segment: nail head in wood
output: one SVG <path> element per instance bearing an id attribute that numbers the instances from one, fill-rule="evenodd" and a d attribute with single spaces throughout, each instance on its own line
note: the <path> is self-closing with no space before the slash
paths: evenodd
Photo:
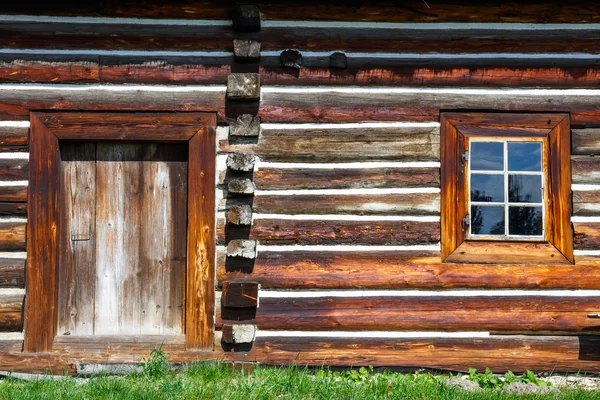
<path id="1" fill-rule="evenodd" d="M 260 133 L 260 118 L 249 114 L 242 114 L 237 117 L 235 122 L 230 122 L 230 135 L 233 136 L 258 137 Z"/>
<path id="2" fill-rule="evenodd" d="M 330 66 L 331 68 L 335 68 L 346 69 L 347 67 L 347 57 L 344 53 L 340 52 L 336 52 L 330 55 Z"/>
<path id="3" fill-rule="evenodd" d="M 280 61 L 282 66 L 291 68 L 300 69 L 302 65 L 302 56 L 300 52 L 296 50 L 284 50 L 280 55 Z"/>
<path id="4" fill-rule="evenodd" d="M 233 41 L 234 55 L 237 60 L 244 61 L 252 61 L 260 59 L 261 42 L 250 40 L 234 39 Z"/>
<path id="5" fill-rule="evenodd" d="M 255 184 L 249 179 L 238 179 L 232 180 L 228 183 L 228 194 L 233 195 L 249 195 L 254 194 L 255 188 Z"/>
<path id="6" fill-rule="evenodd" d="M 258 295 L 260 287 L 259 283 L 255 282 L 231 282 L 225 281 L 223 283 L 221 301 L 223 307 L 242 308 L 258 307 Z"/>
<path id="7" fill-rule="evenodd" d="M 252 209 L 250 205 L 235 205 L 230 207 L 227 211 L 226 216 L 227 223 L 233 225 L 251 225 L 252 221 Z"/>
<path id="8" fill-rule="evenodd" d="M 240 239 L 236 239 L 229 242 L 227 246 L 227 256 L 232 257 L 240 257 L 245 258 L 252 259 L 256 258 L 256 240 Z"/>
<path id="9" fill-rule="evenodd" d="M 261 20 L 260 11 L 257 6 L 253 5 L 242 5 L 233 8 L 232 13 L 232 26 L 234 31 L 243 32 L 256 32 L 261 30 Z"/>
<path id="10" fill-rule="evenodd" d="M 236 153 L 231 153 L 227 155 L 226 166 L 230 169 L 234 171 L 253 171 L 255 164 L 255 156 L 250 154 Z"/>
<path id="11" fill-rule="evenodd" d="M 260 75 L 255 73 L 234 73 L 229 75 L 228 74 L 227 85 L 227 98 L 231 100 L 244 100 L 248 101 L 255 100 L 260 100 Z"/>
<path id="12" fill-rule="evenodd" d="M 256 325 L 246 324 L 224 324 L 222 330 L 222 339 L 224 343 L 234 344 L 251 343 L 254 341 L 256 330 Z"/>

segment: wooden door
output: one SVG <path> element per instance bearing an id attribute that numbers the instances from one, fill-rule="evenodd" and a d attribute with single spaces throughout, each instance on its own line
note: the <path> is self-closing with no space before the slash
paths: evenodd
<path id="1" fill-rule="evenodd" d="M 59 247 L 59 272 L 58 335 L 125 334 L 167 334 L 182 333 L 183 282 L 186 262 L 187 146 L 179 144 L 117 143 L 61 143 L 61 223 Z"/>
<path id="2" fill-rule="evenodd" d="M 100 340 L 110 344 L 112 335 L 148 334 L 157 335 L 185 334 L 185 345 L 188 350 L 214 350 L 215 174 L 215 139 L 216 115 L 207 113 L 149 113 L 33 112 L 31 116 L 27 249 L 27 293 L 25 307 L 25 352 L 52 351 L 55 336 L 102 335 Z"/>

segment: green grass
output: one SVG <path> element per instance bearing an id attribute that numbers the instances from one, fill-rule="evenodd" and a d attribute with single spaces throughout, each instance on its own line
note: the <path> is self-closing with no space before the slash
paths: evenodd
<path id="1" fill-rule="evenodd" d="M 582 399 L 600 399 L 600 393 L 576 389 L 554 389 L 549 395 L 534 394 L 519 396 L 489 389 L 474 394 L 448 387 L 442 383 L 445 378 L 428 374 L 373 373 L 367 369 L 341 372 L 322 370 L 313 371 L 297 367 L 258 367 L 253 373 L 235 372 L 226 364 L 216 363 L 192 363 L 177 372 L 163 368 L 165 363 L 150 365 L 146 364 L 143 372 L 139 375 L 120 377 L 112 376 L 97 376 L 84 383 L 79 383 L 74 379 L 63 381 L 42 380 L 36 381 L 23 381 L 9 378 L 0 383 L 0 399 L 7 399 L 215 399 L 358 399 L 362 400 L 375 399 Z"/>
<path id="2" fill-rule="evenodd" d="M 0 382 L 0 399 L 145 399 L 352 399 L 515 399 L 600 399 L 600 392 L 592 392 L 579 389 L 555 389 L 549 394 L 533 394 L 518 396 L 496 390 L 510 382 L 528 382 L 543 386 L 545 382 L 538 380 L 530 370 L 520 378 L 509 372 L 501 379 L 487 370 L 481 374 L 472 369 L 469 374 L 469 379 L 479 384 L 485 390 L 471 393 L 445 385 L 444 381 L 449 376 L 437 376 L 427 373 L 404 374 L 387 372 L 377 373 L 371 368 L 364 368 L 335 371 L 327 369 L 313 370 L 297 367 L 257 367 L 253 373 L 236 372 L 227 364 L 212 362 L 187 364 L 179 371 L 173 371 L 160 347 L 151 352 L 150 357 L 144 361 L 140 375 L 118 376 L 96 376 L 86 380 L 71 378 L 64 380 L 41 379 L 32 381 L 24 381 L 9 377 Z"/>

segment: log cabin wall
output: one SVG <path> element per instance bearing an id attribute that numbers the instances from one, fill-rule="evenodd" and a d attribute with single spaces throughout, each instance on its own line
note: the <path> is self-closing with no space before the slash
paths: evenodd
<path id="1" fill-rule="evenodd" d="M 356 6 L 259 3 L 256 9 L 222 1 L 219 5 L 173 2 L 169 5 L 120 1 L 100 9 L 54 7 L 26 17 L 13 8 L 0 17 L 0 346 L 0 369 L 33 371 L 48 368 L 73 370 L 81 362 L 133 362 L 147 355 L 144 338 L 122 340 L 115 348 L 98 348 L 90 338 L 67 342 L 56 337 L 53 353 L 22 354 L 23 305 L 25 280 L 29 112 L 43 110 L 143 111 L 206 111 L 218 114 L 217 181 L 216 335 L 214 352 L 189 353 L 178 339 L 163 345 L 172 360 L 221 359 L 283 363 L 420 367 L 464 370 L 470 367 L 504 370 L 600 371 L 600 322 L 587 316 L 600 310 L 600 164 L 594 156 L 600 149 L 599 55 L 600 13 L 587 3 L 571 1 L 561 6 L 554 2 L 467 6 L 450 2 L 415 1 L 399 7 L 371 2 Z M 440 258 L 440 111 L 569 112 L 571 121 L 571 158 L 575 265 L 529 265 L 443 264 Z"/>

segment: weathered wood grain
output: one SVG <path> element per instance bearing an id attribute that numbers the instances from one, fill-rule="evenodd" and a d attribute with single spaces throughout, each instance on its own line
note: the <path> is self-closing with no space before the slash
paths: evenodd
<path id="1" fill-rule="evenodd" d="M 25 159 L 0 159 L 0 178 L 4 181 L 23 181 L 28 179 L 28 174 L 29 160 Z"/>
<path id="2" fill-rule="evenodd" d="M 573 191 L 572 197 L 573 205 L 573 215 L 578 216 L 596 216 L 600 215 L 600 191 L 596 190 L 589 191 Z"/>
<path id="3" fill-rule="evenodd" d="M 574 230 L 574 248 L 582 250 L 592 250 L 600 248 L 600 223 L 592 222 L 573 222 Z"/>
<path id="4" fill-rule="evenodd" d="M 592 155 L 600 153 L 600 129 L 592 127 L 588 128 L 582 129 L 572 129 L 572 153 L 576 155 Z"/>
<path id="5" fill-rule="evenodd" d="M 140 295 L 142 308 L 141 321 L 141 333 L 171 334 L 183 332 L 183 289 L 186 264 L 186 244 L 184 238 L 187 232 L 187 145 L 174 145 L 168 146 L 152 144 L 146 148 L 141 168 L 142 180 L 142 192 L 140 242 L 140 261 L 142 268 L 141 280 L 142 288 Z"/>
<path id="6" fill-rule="evenodd" d="M 25 259 L 5 258 L 0 258 L 0 288 L 20 288 L 24 287 L 25 283 Z"/>
<path id="7" fill-rule="evenodd" d="M 571 156 L 572 178 L 572 183 L 577 184 L 600 184 L 600 157 L 577 155 Z"/>
<path id="8" fill-rule="evenodd" d="M 0 222 L 0 251 L 24 251 L 26 247 L 26 222 Z"/>
<path id="9" fill-rule="evenodd" d="M 0 340 L 0 348 L 4 351 L 2 352 L 9 353 L 7 352 L 16 353 L 21 352 L 23 349 L 23 341 L 22 339 L 18 340 L 7 339 L 5 340 Z"/>
<path id="10" fill-rule="evenodd" d="M 369 297 L 349 298 L 337 297 L 275 298 L 261 296 L 255 319 L 246 323 L 255 323 L 258 329 L 301 330 L 319 331 L 323 330 L 430 331 L 484 331 L 508 333 L 525 332 L 568 332 L 572 333 L 582 332 L 591 333 L 600 331 L 600 323 L 593 319 L 588 318 L 586 314 L 597 312 L 599 297 L 501 296 L 446 297 L 442 296 L 404 297 Z M 229 322 L 218 313 L 218 325 Z"/>
<path id="11" fill-rule="evenodd" d="M 96 230 L 98 236 L 96 252 L 97 281 L 96 285 L 95 318 L 95 334 L 146 334 L 179 333 L 182 327 L 182 277 L 184 273 L 185 251 L 184 243 L 177 238 L 185 237 L 186 227 L 186 191 L 187 173 L 185 145 L 127 144 L 102 144 L 98 143 L 97 170 Z"/>
<path id="12" fill-rule="evenodd" d="M 153 110 L 168 111 L 206 111 L 217 112 L 222 116 L 224 115 L 225 91 L 206 91 L 198 90 L 182 91 L 175 87 L 172 91 L 156 92 L 149 90 L 132 90 L 126 87 L 106 89 L 107 87 L 94 86 L 90 87 L 78 86 L 78 90 L 61 90 L 61 85 L 48 89 L 34 89 L 30 87 L 26 89 L 0 90 L 0 117 L 4 119 L 14 119 L 25 120 L 29 119 L 29 110 L 47 109 L 60 110 L 79 110 L 100 111 L 104 110 L 113 111 L 149 111 Z"/>
<path id="13" fill-rule="evenodd" d="M 44 125 L 41 114 L 31 113 L 31 124 L 29 185 L 31 189 L 27 194 L 29 228 L 27 232 L 27 270 L 25 315 L 24 352 L 50 352 L 57 325 L 57 274 L 56 270 L 57 258 L 57 215 L 59 184 L 56 178 L 60 172 L 60 156 L 58 140 Z"/>
<path id="14" fill-rule="evenodd" d="M 401 4 L 382 1 L 363 1 L 348 3 L 325 3 L 316 1 L 290 2 L 261 1 L 255 3 L 261 11 L 263 20 L 281 19 L 286 20 L 324 20 L 390 22 L 525 22 L 539 23 L 564 22 L 600 22 L 600 15 L 594 5 L 580 0 L 570 1 L 562 0 L 554 2 L 532 2 L 526 3 L 511 1 L 500 3 L 489 1 L 476 1 L 468 3 L 456 3 L 440 0 L 429 0 L 426 5 L 417 0 L 406 1 Z M 70 2 L 36 6 L 37 11 L 54 15 L 66 15 L 111 16 L 143 18 L 230 19 L 231 8 L 238 3 L 231 1 L 216 3 L 207 1 L 193 2 L 182 0 L 166 2 L 152 0 L 142 3 L 114 3 L 109 7 L 99 8 L 96 4 L 79 3 L 74 6 Z M 2 7 L 4 11 L 25 13 L 31 9 L 29 5 L 11 4 Z"/>
<path id="15" fill-rule="evenodd" d="M 288 364 L 290 359 L 294 359 L 298 365 L 333 366 L 364 365 L 443 369 L 466 372 L 472 366 L 482 371 L 487 367 L 500 374 L 510 370 L 520 373 L 531 369 L 542 372 L 599 371 L 598 337 L 589 335 L 573 336 L 542 336 L 494 335 L 488 338 L 369 338 L 365 339 L 284 337 L 256 338 L 251 349 L 243 352 L 225 352 L 220 348 L 215 352 L 185 352 L 181 337 L 171 338 L 160 337 L 171 362 L 187 362 L 201 360 L 252 361 L 272 365 Z M 55 354 L 38 354 L 3 351 L 0 355 L 1 364 L 8 369 L 21 372 L 46 372 L 50 369 L 57 373 L 75 374 L 74 362 L 104 363 L 109 362 L 139 362 L 160 341 L 157 336 L 154 341 L 111 337 L 111 344 L 99 337 L 58 337 Z"/>
<path id="16" fill-rule="evenodd" d="M 180 63 L 158 62 L 127 63 L 123 65 L 103 64 L 100 67 L 99 80 L 103 83 L 133 83 L 156 84 L 213 84 L 226 85 L 227 77 L 231 72 L 231 66 L 226 64 L 222 65 L 203 65 L 192 60 L 187 60 L 182 66 Z"/>
<path id="17" fill-rule="evenodd" d="M 29 139 L 29 127 L 12 127 L 0 127 L 0 146 L 27 146 Z"/>
<path id="18" fill-rule="evenodd" d="M 0 186 L 0 201 L 5 202 L 27 202 L 28 186 L 19 185 L 17 186 Z"/>
<path id="19" fill-rule="evenodd" d="M 571 124 L 578 125 L 594 124 L 600 122 L 600 114 L 595 110 L 594 96 L 562 95 L 548 95 L 518 94 L 514 92 L 503 93 L 499 90 L 493 93 L 483 91 L 479 93 L 459 93 L 440 90 L 422 91 L 396 93 L 384 91 L 370 93 L 326 91 L 315 93 L 308 90 L 289 93 L 263 90 L 258 114 L 263 122 L 349 122 L 372 121 L 438 121 L 440 110 L 467 110 L 480 109 L 502 111 L 553 112 L 570 112 Z"/>
<path id="20" fill-rule="evenodd" d="M 289 359 L 294 359 L 297 365 L 312 365 L 318 367 L 323 365 L 342 366 L 354 365 L 393 366 L 412 368 L 424 368 L 443 369 L 466 372 L 472 367 L 482 372 L 489 367 L 493 372 L 503 373 L 509 370 L 520 373 L 529 370 L 554 372 L 561 371 L 583 371 L 590 372 L 600 370 L 598 363 L 600 356 L 597 349 L 600 342 L 597 336 L 527 336 L 503 335 L 486 338 L 415 338 L 397 339 L 375 338 L 366 339 L 294 337 L 290 338 L 282 337 L 256 338 L 250 351 L 237 354 L 237 358 L 243 353 L 245 361 L 255 360 L 267 364 L 289 364 Z M 236 359 L 236 353 L 231 352 L 224 355 L 228 359 Z"/>
<path id="21" fill-rule="evenodd" d="M 600 71 L 592 67 L 583 66 L 563 67 L 534 67 L 529 60 L 521 60 L 519 65 L 509 67 L 490 65 L 475 67 L 476 60 L 471 60 L 470 66 L 463 66 L 460 61 L 453 61 L 454 65 L 444 66 L 437 59 L 435 67 L 416 65 L 394 65 L 393 61 L 361 59 L 351 58 L 350 62 L 351 66 L 345 70 L 322 67 L 304 67 L 295 74 L 291 74 L 285 68 L 264 65 L 259 68 L 263 85 L 274 86 L 350 86 L 457 87 L 546 87 L 563 88 L 584 87 L 595 88 L 600 82 Z M 488 64 L 498 63 L 493 61 Z M 419 63 L 415 59 L 414 64 Z"/>
<path id="22" fill-rule="evenodd" d="M 59 198 L 61 202 L 59 222 L 58 285 L 58 320 L 57 335 L 67 334 L 94 334 L 94 325 L 96 277 L 96 200 L 97 196 L 96 177 L 96 143 L 91 143 L 60 143 L 61 163 Z M 110 247 L 105 250 L 111 251 Z"/>
<path id="23" fill-rule="evenodd" d="M 23 216 L 27 214 L 27 203 L 2 202 L 0 202 L 0 215 L 5 216 Z"/>
<path id="24" fill-rule="evenodd" d="M 67 62 L 61 62 L 30 60 L 19 59 L 12 61 L 4 61 L 0 62 L 0 82 L 37 82 L 60 83 L 88 83 L 99 82 L 99 67 L 98 63 L 77 61 Z"/>
<path id="25" fill-rule="evenodd" d="M 254 211 L 259 213 L 274 214 L 347 214 L 370 215 L 440 215 L 440 193 L 411 193 L 391 194 L 337 195 L 322 194 L 308 195 L 269 195 L 265 193 L 255 195 L 253 203 Z"/>
<path id="26" fill-rule="evenodd" d="M 253 222 L 249 238 L 258 240 L 262 244 L 280 245 L 289 244 L 318 245 L 348 244 L 359 245 L 401 245 L 435 243 L 440 240 L 439 222 L 403 221 L 339 221 L 258 219 Z"/>
<path id="27" fill-rule="evenodd" d="M 329 161 L 387 160 L 406 161 L 439 161 L 439 127 L 400 127 L 395 128 L 330 129 L 288 129 L 279 131 L 275 129 L 262 130 L 257 144 L 231 144 L 226 140 L 220 140 L 220 151 L 229 152 L 240 152 L 259 155 L 265 161 L 306 161 L 310 162 Z M 302 106 L 285 117 L 285 122 L 297 122 L 296 111 L 302 112 Z M 297 97 L 294 93 L 286 96 Z"/>
<path id="28" fill-rule="evenodd" d="M 212 350 L 214 346 L 214 327 L 215 293 L 214 289 L 216 238 L 213 230 L 215 225 L 215 193 L 214 188 L 216 155 L 214 150 L 216 146 L 216 117 L 207 115 L 200 131 L 189 141 L 188 160 L 188 201 L 187 262 L 185 296 L 185 316 L 186 350 Z"/>
<path id="29" fill-rule="evenodd" d="M 23 327 L 23 311 L 24 295 L 0 295 L 0 331 L 21 331 Z"/>
<path id="30" fill-rule="evenodd" d="M 440 168 L 399 168 L 393 167 L 371 168 L 327 169 L 299 168 L 282 169 L 268 167 L 261 168 L 254 173 L 254 182 L 258 190 L 295 189 L 345 189 L 368 188 L 391 188 L 414 187 L 440 187 Z"/>
<path id="31" fill-rule="evenodd" d="M 264 289 L 443 289 L 597 289 L 600 285 L 600 278 L 596 273 L 600 267 L 600 257 L 576 256 L 576 265 L 496 264 L 478 264 L 468 263 L 462 264 L 442 263 L 438 252 L 421 252 L 417 251 L 397 252 L 341 252 L 295 251 L 293 252 L 260 252 L 252 265 L 243 265 L 226 258 L 224 253 L 219 253 L 217 261 L 217 279 L 220 284 L 226 280 L 259 282 Z"/>

